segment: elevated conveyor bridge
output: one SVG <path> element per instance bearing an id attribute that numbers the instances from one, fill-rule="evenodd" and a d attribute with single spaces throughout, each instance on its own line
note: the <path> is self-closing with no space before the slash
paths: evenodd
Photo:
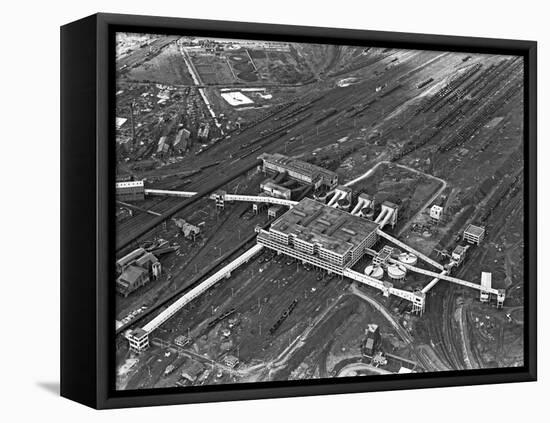
<path id="1" fill-rule="evenodd" d="M 183 307 L 191 301 L 203 293 L 219 281 L 230 276 L 231 272 L 236 269 L 244 263 L 248 261 L 254 256 L 262 250 L 263 246 L 260 244 L 256 244 L 251 248 L 198 285 L 190 290 L 169 306 L 162 312 L 153 319 L 142 328 L 145 332 L 150 333 L 169 319 Z"/>
<path id="2" fill-rule="evenodd" d="M 224 194 L 224 201 L 233 201 L 257 203 L 263 203 L 283 205 L 285 206 L 292 207 L 298 203 L 298 201 L 289 200 L 285 199 L 267 196 L 242 195 L 240 194 Z M 154 196 L 164 196 L 173 197 L 190 198 L 197 194 L 197 192 L 187 191 L 159 190 L 161 189 L 145 189 L 145 195 Z M 214 199 L 217 194 L 213 194 L 208 198 Z"/>
<path id="3" fill-rule="evenodd" d="M 420 252 L 414 249 L 396 238 L 393 237 L 379 229 L 378 228 L 377 232 L 379 236 L 384 238 L 398 246 L 414 254 L 419 258 L 430 264 L 438 269 L 442 271 L 444 270 L 444 266 Z"/>

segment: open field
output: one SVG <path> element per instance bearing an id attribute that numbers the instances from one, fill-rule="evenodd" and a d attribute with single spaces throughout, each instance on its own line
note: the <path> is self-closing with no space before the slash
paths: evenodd
<path id="1" fill-rule="evenodd" d="M 125 74 L 127 79 L 134 82 L 146 82 L 164 84 L 170 85 L 175 84 L 187 85 L 192 83 L 192 79 L 187 69 L 184 61 L 179 52 L 175 42 L 164 48 L 157 56 L 150 60 L 146 61 L 139 66 L 133 68 Z"/>

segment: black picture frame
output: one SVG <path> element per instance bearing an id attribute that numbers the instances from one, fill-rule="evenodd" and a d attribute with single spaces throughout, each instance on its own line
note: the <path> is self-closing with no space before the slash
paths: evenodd
<path id="1" fill-rule="evenodd" d="M 61 27 L 61 395 L 97 409 L 313 395 L 533 381 L 537 378 L 536 266 L 537 230 L 536 216 L 537 46 L 535 41 L 524 41 L 295 26 L 111 14 L 99 13 Z M 172 34 L 191 34 L 218 37 L 279 40 L 402 48 L 522 55 L 525 59 L 525 118 L 525 235 L 525 363 L 523 367 L 431 373 L 350 378 L 226 385 L 132 391 L 116 391 L 113 384 L 114 372 L 113 341 L 115 337 L 112 290 L 110 280 L 116 251 L 113 216 L 109 211 L 114 209 L 114 37 L 115 31 L 127 31 Z"/>

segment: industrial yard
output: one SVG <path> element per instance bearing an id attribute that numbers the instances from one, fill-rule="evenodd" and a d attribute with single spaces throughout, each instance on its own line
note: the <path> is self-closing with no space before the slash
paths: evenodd
<path id="1" fill-rule="evenodd" d="M 523 64 L 521 57 L 383 48 L 119 33 L 117 37 L 116 86 L 116 275 L 112 275 L 116 325 L 116 388 L 121 390 L 429 372 L 523 366 L 524 243 Z"/>

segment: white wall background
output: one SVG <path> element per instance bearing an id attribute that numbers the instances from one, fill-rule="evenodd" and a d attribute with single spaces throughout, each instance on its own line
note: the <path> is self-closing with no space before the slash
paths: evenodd
<path id="1" fill-rule="evenodd" d="M 316 1 L 278 0 L 274 1 L 218 0 L 169 2 L 161 0 L 35 1 L 13 0 L 2 3 L 0 91 L 2 155 L 0 168 L 2 189 L 0 210 L 2 226 L 0 245 L 2 251 L 0 289 L 1 336 L 0 347 L 0 419 L 7 422 L 44 420 L 109 421 L 193 420 L 254 422 L 311 421 L 397 421 L 450 422 L 544 420 L 543 411 L 548 409 L 549 376 L 547 331 L 550 318 L 547 280 L 539 269 L 539 382 L 532 383 L 286 399 L 96 412 L 58 397 L 59 244 L 59 26 L 98 11 L 273 23 L 537 40 L 539 44 L 539 239 L 549 238 L 548 224 L 544 223 L 544 208 L 548 207 L 549 158 L 547 118 L 550 111 L 548 100 L 550 69 L 548 14 L 543 1 L 495 1 L 463 0 L 450 2 L 417 0 L 367 1 Z M 539 263 L 550 254 L 549 246 L 539 242 Z"/>

